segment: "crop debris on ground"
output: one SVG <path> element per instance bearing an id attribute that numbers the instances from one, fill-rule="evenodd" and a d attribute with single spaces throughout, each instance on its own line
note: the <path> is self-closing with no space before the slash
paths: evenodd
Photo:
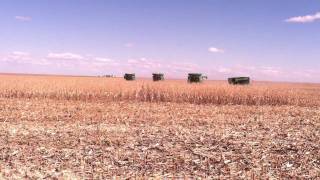
<path id="1" fill-rule="evenodd" d="M 320 177 L 320 85 L 312 84 L 274 83 L 256 82 L 248 86 L 230 86 L 224 82 L 214 81 L 207 81 L 201 84 L 188 84 L 184 81 L 167 81 L 154 83 L 147 80 L 128 82 L 118 79 L 86 77 L 24 76 L 0 75 L 0 179 L 60 178 L 65 179 L 104 179 L 112 177 L 127 178 L 192 178 L 196 177 L 209 178 L 264 178 L 297 178 L 316 179 Z"/>

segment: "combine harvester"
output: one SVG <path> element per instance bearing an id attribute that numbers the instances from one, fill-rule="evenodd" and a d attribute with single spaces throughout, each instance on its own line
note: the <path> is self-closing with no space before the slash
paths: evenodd
<path id="1" fill-rule="evenodd" d="M 133 73 L 127 73 L 124 75 L 124 79 L 128 81 L 132 81 L 135 80 L 135 74 Z"/>
<path id="2" fill-rule="evenodd" d="M 153 81 L 164 81 L 164 74 L 160 73 L 153 73 L 152 75 Z"/>
<path id="3" fill-rule="evenodd" d="M 188 76 L 188 82 L 191 83 L 198 83 L 203 82 L 204 79 L 207 79 L 207 76 L 204 76 L 200 73 L 189 73 Z"/>

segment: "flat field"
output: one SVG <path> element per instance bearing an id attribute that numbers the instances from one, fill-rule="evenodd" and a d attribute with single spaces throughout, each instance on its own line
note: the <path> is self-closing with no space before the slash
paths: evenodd
<path id="1" fill-rule="evenodd" d="M 153 82 L 149 80 L 141 80 L 129 82 L 116 78 L 13 75 L 0 75 L 0 179 L 38 178 L 79 179 L 107 179 L 112 177 L 129 178 L 165 177 L 186 178 L 198 177 L 207 178 L 243 178 L 247 179 L 258 178 L 300 178 L 315 179 L 320 178 L 320 84 L 254 82 L 248 86 L 232 86 L 222 81 L 209 81 L 199 84 L 189 84 L 182 80 L 170 80 L 162 82 Z"/>

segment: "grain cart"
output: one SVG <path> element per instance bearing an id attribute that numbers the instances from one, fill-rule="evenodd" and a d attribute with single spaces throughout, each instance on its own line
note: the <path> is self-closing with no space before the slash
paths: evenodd
<path id="1" fill-rule="evenodd" d="M 234 85 L 246 85 L 250 84 L 250 78 L 248 77 L 230 77 L 232 78 L 228 78 L 228 83 Z"/>

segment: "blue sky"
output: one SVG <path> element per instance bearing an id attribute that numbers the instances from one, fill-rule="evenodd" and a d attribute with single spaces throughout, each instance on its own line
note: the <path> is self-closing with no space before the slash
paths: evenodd
<path id="1" fill-rule="evenodd" d="M 120 75 L 125 72 L 134 72 L 141 76 L 149 76 L 153 72 L 164 72 L 171 78 L 183 78 L 187 72 L 202 72 L 208 75 L 210 79 L 224 79 L 230 76 L 250 76 L 256 80 L 320 82 L 320 52 L 320 0 L 266 0 L 262 1 L 252 0 L 233 1 L 213 0 L 76 0 L 60 0 L 1 0 L 0 5 L 0 72 L 95 75 L 108 74 Z"/>

